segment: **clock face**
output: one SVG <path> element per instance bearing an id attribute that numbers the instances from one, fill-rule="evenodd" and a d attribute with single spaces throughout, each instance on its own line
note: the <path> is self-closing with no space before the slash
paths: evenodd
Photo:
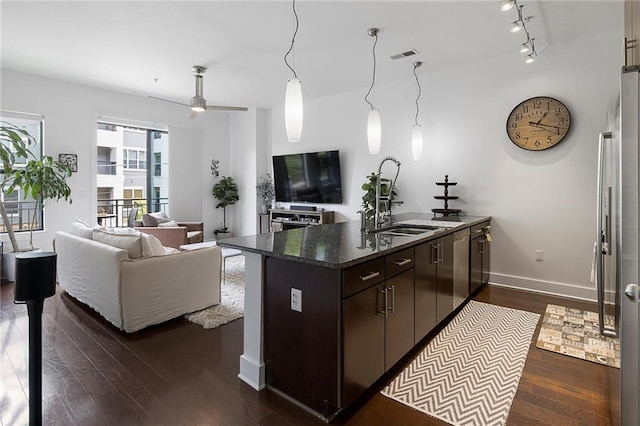
<path id="1" fill-rule="evenodd" d="M 523 101 L 512 110 L 507 120 L 506 127 L 507 133 L 511 141 L 519 147 L 527 150 L 536 151 L 544 150 L 553 147 L 563 140 L 569 131 L 571 124 L 570 112 L 564 104 L 556 99 L 549 97 L 535 97 Z"/>

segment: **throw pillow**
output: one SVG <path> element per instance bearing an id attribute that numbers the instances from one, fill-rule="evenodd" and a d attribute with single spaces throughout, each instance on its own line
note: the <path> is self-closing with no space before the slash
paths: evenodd
<path id="1" fill-rule="evenodd" d="M 115 247 L 126 250 L 130 259 L 142 258 L 142 251 L 141 234 L 139 231 L 131 230 L 134 232 L 122 232 L 104 229 L 98 229 L 93 231 L 92 239 L 99 242 Z M 120 228 L 124 230 L 128 228 Z"/>
<path id="2" fill-rule="evenodd" d="M 69 233 L 73 235 L 88 239 L 92 239 L 92 235 L 95 227 L 91 227 L 89 224 L 77 218 L 71 225 L 70 231 Z"/>
<path id="3" fill-rule="evenodd" d="M 173 220 L 170 220 L 170 221 L 162 223 L 158 223 L 158 227 L 177 227 L 179 226 L 177 222 Z"/>
<path id="4" fill-rule="evenodd" d="M 153 235 L 144 233 L 141 234 L 142 251 L 143 257 L 158 256 L 166 254 L 165 247 L 163 247 L 159 239 Z"/>
<path id="5" fill-rule="evenodd" d="M 155 213 L 150 213 L 142 215 L 142 222 L 145 227 L 157 227 L 159 223 L 164 223 L 170 221 L 169 217 L 163 212 L 157 212 Z"/>

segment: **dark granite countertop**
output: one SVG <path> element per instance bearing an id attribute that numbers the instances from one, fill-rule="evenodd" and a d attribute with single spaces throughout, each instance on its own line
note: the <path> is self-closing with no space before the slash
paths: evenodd
<path id="1" fill-rule="evenodd" d="M 405 213 L 393 216 L 393 222 L 433 221 L 459 225 L 436 231 L 429 231 L 415 236 L 393 235 L 378 233 L 367 233 L 360 230 L 360 221 L 354 221 L 292 229 L 284 231 L 219 240 L 219 245 L 223 247 L 239 249 L 244 251 L 258 253 L 263 255 L 318 265 L 336 269 L 341 269 L 440 237 L 464 228 L 469 227 L 490 219 L 488 216 L 465 216 L 442 218 L 433 218 L 431 214 L 419 213 Z"/>

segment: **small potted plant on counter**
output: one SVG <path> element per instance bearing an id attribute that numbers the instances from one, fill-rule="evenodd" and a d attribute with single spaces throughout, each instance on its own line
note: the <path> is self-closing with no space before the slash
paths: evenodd
<path id="1" fill-rule="evenodd" d="M 232 177 L 225 177 L 223 176 L 221 180 L 213 186 L 212 195 L 219 201 L 215 208 L 223 208 L 223 226 L 220 228 L 215 230 L 214 233 L 218 239 L 221 239 L 231 237 L 231 232 L 226 226 L 226 207 L 234 204 L 239 200 L 238 189 L 237 185 Z"/>
<path id="2" fill-rule="evenodd" d="M 260 198 L 262 202 L 261 206 L 261 210 L 262 214 L 266 214 L 273 201 L 275 198 L 275 189 L 273 181 L 270 172 L 265 175 L 261 176 L 260 181 L 256 186 L 257 194 Z"/>
<path id="3" fill-rule="evenodd" d="M 372 173 L 367 177 L 367 181 L 361 187 L 365 193 L 362 197 L 362 203 L 361 207 L 364 212 L 366 221 L 369 222 L 373 221 L 375 213 L 376 193 L 377 174 Z M 388 196 L 391 180 L 387 178 L 381 178 L 381 196 Z M 397 195 L 396 186 L 394 185 L 393 191 L 390 197 L 390 200 L 394 200 Z M 386 210 L 386 204 L 380 204 L 381 212 Z M 371 229 L 368 225 L 366 229 Z"/>

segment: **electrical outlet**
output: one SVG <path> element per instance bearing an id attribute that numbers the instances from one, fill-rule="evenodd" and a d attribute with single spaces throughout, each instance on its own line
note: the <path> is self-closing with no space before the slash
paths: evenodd
<path id="1" fill-rule="evenodd" d="M 291 310 L 299 312 L 302 312 L 302 290 L 294 288 L 291 288 Z"/>
<path id="2" fill-rule="evenodd" d="M 541 262 L 543 261 L 543 250 L 536 250 L 536 261 Z"/>

